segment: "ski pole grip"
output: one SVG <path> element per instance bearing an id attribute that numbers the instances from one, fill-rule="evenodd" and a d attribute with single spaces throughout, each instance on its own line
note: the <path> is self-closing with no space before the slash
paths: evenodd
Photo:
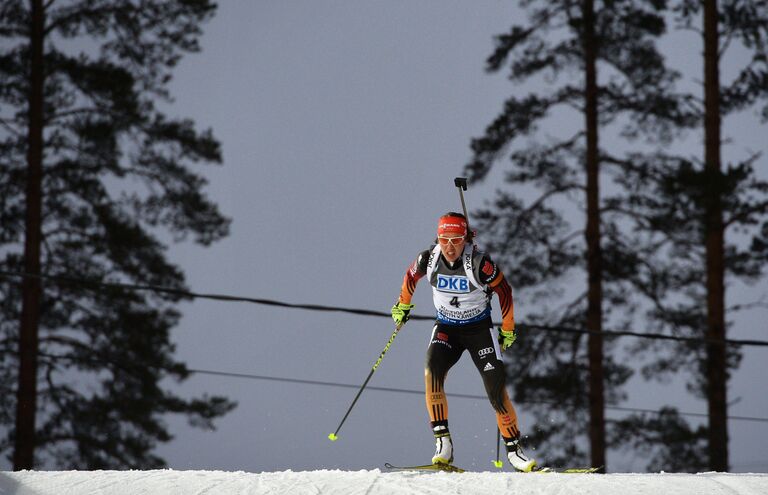
<path id="1" fill-rule="evenodd" d="M 471 233 L 471 229 L 469 226 L 469 220 L 465 203 L 463 193 L 463 191 L 467 190 L 467 178 L 463 177 L 457 177 L 453 180 L 455 185 L 459 191 L 462 208 L 467 224 L 467 231 Z"/>

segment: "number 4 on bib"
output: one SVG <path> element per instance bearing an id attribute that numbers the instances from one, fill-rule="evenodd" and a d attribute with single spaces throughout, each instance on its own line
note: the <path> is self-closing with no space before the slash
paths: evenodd
<path id="1" fill-rule="evenodd" d="M 458 308 L 460 305 L 459 301 L 457 296 L 455 296 L 451 299 L 450 304 L 451 305 Z"/>

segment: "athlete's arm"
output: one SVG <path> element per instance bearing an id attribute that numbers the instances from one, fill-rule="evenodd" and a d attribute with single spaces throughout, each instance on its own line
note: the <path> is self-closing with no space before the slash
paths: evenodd
<path id="1" fill-rule="evenodd" d="M 481 283 L 489 285 L 498 296 L 502 314 L 502 329 L 509 331 L 513 331 L 515 327 L 514 318 L 514 307 L 512 289 L 510 285 L 506 280 L 504 275 L 495 263 L 489 257 L 484 256 L 480 264 L 479 279 Z"/>
<path id="2" fill-rule="evenodd" d="M 410 265 L 404 277 L 398 302 L 410 305 L 418 280 L 426 274 L 427 265 L 430 252 L 428 249 L 419 254 L 415 261 Z"/>

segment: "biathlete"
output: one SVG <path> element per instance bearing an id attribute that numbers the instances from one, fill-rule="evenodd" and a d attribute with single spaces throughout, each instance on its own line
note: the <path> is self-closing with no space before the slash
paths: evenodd
<path id="1" fill-rule="evenodd" d="M 469 351 L 475 365 L 482 377 L 488 398 L 496 414 L 497 423 L 505 444 L 509 462 L 518 471 L 529 472 L 536 466 L 536 461 L 524 453 L 519 442 L 520 436 L 516 413 L 505 388 L 506 378 L 502 354 L 515 340 L 512 290 L 498 266 L 473 244 L 465 216 L 460 213 L 450 212 L 439 218 L 436 244 L 419 254 L 406 272 L 398 301 L 393 307 L 391 313 L 396 324 L 401 325 L 407 321 L 412 307 L 411 300 L 418 281 L 425 276 L 432 287 L 433 299 L 437 314 L 426 355 L 425 376 L 425 398 L 431 426 L 436 442 L 436 451 L 432 459 L 433 463 L 452 464 L 454 457 L 453 446 L 448 425 L 448 406 L 443 384 L 448 372 L 465 350 Z M 498 295 L 502 313 L 502 324 L 496 337 L 491 318 L 491 297 L 494 292 Z"/>

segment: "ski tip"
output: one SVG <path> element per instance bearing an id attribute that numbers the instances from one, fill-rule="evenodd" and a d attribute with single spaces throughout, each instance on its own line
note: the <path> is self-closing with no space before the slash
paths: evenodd
<path id="1" fill-rule="evenodd" d="M 493 464 L 496 468 L 501 469 L 503 468 L 503 462 L 499 460 L 496 460 L 492 461 Z"/>
<path id="2" fill-rule="evenodd" d="M 338 436 L 334 433 L 330 433 L 328 436 L 329 439 L 334 442 L 338 440 Z"/>

